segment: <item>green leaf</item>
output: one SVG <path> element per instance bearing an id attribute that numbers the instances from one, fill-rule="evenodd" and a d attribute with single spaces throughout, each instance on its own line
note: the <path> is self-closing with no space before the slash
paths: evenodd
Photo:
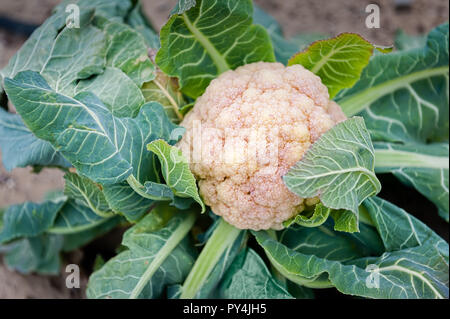
<path id="1" fill-rule="evenodd" d="M 9 77 L 13 77 L 18 73 L 25 70 L 32 70 L 38 72 L 41 70 L 51 51 L 54 41 L 58 34 L 58 31 L 64 27 L 66 22 L 66 14 L 62 5 L 61 5 L 56 8 L 55 13 L 51 16 L 38 28 L 37 28 L 25 43 L 9 62 L 7 66 L 0 72 L 2 79 Z"/>
<path id="2" fill-rule="evenodd" d="M 254 250 L 248 248 L 247 250 L 242 252 L 236 259 L 231 267 L 228 271 L 225 279 L 222 284 L 223 298 L 228 299 L 291 299 L 293 298 L 272 276 L 263 261 Z"/>
<path id="3" fill-rule="evenodd" d="M 59 212 L 51 228 L 47 230 L 47 232 L 59 234 L 70 234 L 84 231 L 89 229 L 94 228 L 101 224 L 106 222 L 109 219 L 100 217 L 87 207 L 83 205 L 78 204 L 75 200 L 69 199 Z"/>
<path id="4" fill-rule="evenodd" d="M 4 214 L 3 219 L 3 228 L 0 234 L 0 243 L 4 243 L 13 239 L 21 237 L 28 237 L 37 236 L 42 234 L 53 225 L 57 215 L 65 202 L 62 200 L 57 201 L 49 201 L 39 204 L 30 202 L 26 202 L 22 204 L 13 205 L 8 208 Z"/>
<path id="5" fill-rule="evenodd" d="M 168 185 L 175 195 L 184 198 L 193 198 L 202 208 L 202 214 L 205 210 L 205 206 L 199 195 L 195 178 L 189 169 L 189 165 L 179 149 L 170 145 L 163 140 L 157 140 L 147 145 L 148 150 L 156 154 L 161 164 L 163 176 L 167 185 Z"/>
<path id="6" fill-rule="evenodd" d="M 154 201 L 143 197 L 138 194 L 130 187 L 128 183 L 119 183 L 121 184 L 105 185 L 103 187 L 103 193 L 108 204 L 111 209 L 116 213 L 124 215 L 128 221 L 134 223 L 138 221 L 147 213 L 151 210 Z"/>
<path id="7" fill-rule="evenodd" d="M 56 48 L 56 42 L 67 45 L 67 49 L 76 47 L 82 44 L 75 41 L 71 41 L 67 42 L 69 33 L 79 34 L 84 28 L 92 19 L 93 14 L 109 19 L 112 18 L 119 21 L 127 14 L 131 6 L 130 0 L 81 0 L 76 2 L 80 10 L 80 28 L 66 28 L 66 23 L 67 15 L 66 9 L 67 3 L 63 2 L 54 9 L 52 15 L 38 28 L 33 33 L 4 69 L 0 73 L 2 79 L 7 77 L 14 78 L 18 72 L 29 70 L 40 72 L 45 64 L 50 62 L 51 51 L 55 52 L 64 48 L 63 46 Z M 74 57 L 79 58 L 86 57 L 86 54 L 92 50 L 86 45 L 80 55 Z M 80 65 L 71 64 L 73 68 L 77 68 L 81 65 L 86 65 L 86 61 L 79 60 Z M 83 41 L 93 40 L 86 36 L 93 35 L 86 32 Z M 62 76 L 73 76 L 73 71 L 69 70 L 68 74 Z M 60 56 L 61 61 L 67 61 L 67 57 Z M 93 43 L 93 48 L 97 48 L 97 44 Z M 68 52 L 71 57 L 73 57 L 73 52 Z M 56 58 L 52 63 L 58 62 Z M 63 42 L 60 38 L 66 38 Z"/>
<path id="8" fill-rule="evenodd" d="M 152 49 L 159 49 L 160 45 L 158 36 L 148 20 L 147 19 L 142 11 L 142 7 L 140 1 L 137 1 L 133 8 L 130 12 L 126 20 L 126 23 L 131 26 L 131 27 L 142 35 L 148 47 Z"/>
<path id="9" fill-rule="evenodd" d="M 297 52 L 299 51 L 299 46 L 291 41 L 286 40 L 283 34 L 282 28 L 278 22 L 271 16 L 258 6 L 259 5 L 254 4 L 253 6 L 254 10 L 253 15 L 253 22 L 264 27 L 269 35 L 273 45 L 275 56 L 277 61 L 287 65 L 288 60 Z"/>
<path id="10" fill-rule="evenodd" d="M 107 233 L 116 227 L 122 222 L 123 222 L 123 218 L 119 216 L 114 216 L 114 217 L 106 219 L 102 222 L 95 225 L 91 224 L 90 226 L 95 226 L 93 227 L 89 227 L 82 231 L 66 234 L 64 234 L 64 241 L 62 249 L 63 252 L 68 252 L 73 251 L 80 248 L 85 245 L 97 238 Z"/>
<path id="11" fill-rule="evenodd" d="M 171 13 L 171 15 L 177 14 L 181 14 L 189 10 L 196 5 L 196 0 L 179 0 L 176 5 L 173 9 Z"/>
<path id="12" fill-rule="evenodd" d="M 165 206 L 158 206 L 153 212 L 145 217 L 137 224 L 128 230 L 124 236 L 123 243 L 128 249 L 110 260 L 99 270 L 90 277 L 87 292 L 88 298 L 159 298 L 166 286 L 182 282 L 193 263 L 193 258 L 187 238 L 183 241 L 195 221 L 195 215 L 191 212 L 179 213 L 176 209 Z"/>
<path id="13" fill-rule="evenodd" d="M 101 186 L 96 184 L 87 178 L 78 175 L 74 173 L 66 173 L 64 177 L 65 183 L 64 194 L 71 198 L 75 199 L 80 202 L 87 207 L 94 213 L 99 216 L 104 217 L 108 217 L 112 215 L 111 209 L 108 204 L 102 191 Z"/>
<path id="14" fill-rule="evenodd" d="M 206 1 L 198 0 L 194 6 L 192 1 L 187 2 L 181 1 L 176 8 L 174 14 L 162 29 L 160 34 L 161 42 L 161 48 L 156 55 L 156 63 L 166 74 L 179 78 L 182 92 L 194 99 L 202 94 L 212 79 L 226 71 L 248 63 L 263 61 L 271 62 L 275 60 L 273 49 L 265 29 L 258 25 L 252 25 L 253 8 L 250 0 L 228 0 Z"/>
<path id="15" fill-rule="evenodd" d="M 336 233 L 321 226 L 317 228 L 290 228 L 282 232 L 277 241 L 264 232 L 253 232 L 274 266 L 290 280 L 311 287 L 336 287 L 341 293 L 372 298 L 448 298 L 448 244 L 425 225 L 399 208 L 377 197 L 367 199 L 363 205 L 374 224 L 384 247 L 384 253 L 377 253 L 364 243 L 368 241 L 362 238 L 363 232 L 356 234 Z M 316 236 L 322 230 L 330 238 L 320 238 Z M 378 288 L 373 286 L 372 278 L 379 278 Z"/>
<path id="16" fill-rule="evenodd" d="M 156 77 L 153 81 L 145 83 L 142 88 L 142 92 L 146 102 L 158 102 L 163 106 L 167 113 L 170 119 L 175 123 L 179 122 L 184 118 L 180 110 L 186 103 L 181 92 L 179 91 L 179 87 L 176 79 L 168 77 L 168 76 L 161 72 L 157 72 Z"/>
<path id="17" fill-rule="evenodd" d="M 406 33 L 402 30 L 400 30 L 396 32 L 395 39 L 395 43 L 394 45 L 397 50 L 408 50 L 412 49 L 421 48 L 425 46 L 427 37 L 423 35 L 410 35 Z"/>
<path id="18" fill-rule="evenodd" d="M 61 236 L 44 234 L 39 236 L 26 238 L 16 241 L 7 246 L 7 251 L 4 257 L 4 261 L 7 267 L 24 274 L 29 274 L 34 272 L 46 275 L 56 275 L 60 272 L 61 262 L 59 254 L 63 243 Z"/>
<path id="19" fill-rule="evenodd" d="M 327 86 L 331 99 L 342 89 L 352 87 L 358 80 L 362 71 L 367 65 L 372 54 L 374 46 L 357 34 L 343 33 L 336 37 L 328 40 L 319 40 L 310 45 L 307 50 L 296 55 L 290 59 L 288 65 L 300 64 L 320 77 L 322 82 Z"/>
<path id="20" fill-rule="evenodd" d="M 60 92 L 72 97 L 79 91 L 88 89 L 94 91 L 117 116 L 135 116 L 144 102 L 143 97 L 138 86 L 154 78 L 154 67 L 147 55 L 147 51 L 144 39 L 135 31 L 125 25 L 119 23 L 128 12 L 131 5 L 129 1 L 82 0 L 77 2 L 80 9 L 80 28 L 66 28 L 65 23 L 67 15 L 65 11 L 66 5 L 62 4 L 55 9 L 53 15 L 39 28 L 35 32 L 1 73 L 2 78 L 12 78 L 22 71 L 35 71 L 41 74 L 53 90 Z M 25 148 L 20 156 L 21 160 L 17 165 L 33 164 L 38 165 L 46 165 L 52 159 L 48 165 L 59 164 L 60 156 L 49 148 L 48 144 L 26 133 L 25 128 L 21 135 L 17 131 L 15 142 L 34 146 Z M 11 141 L 2 144 L 3 149 L 13 148 Z M 15 155 L 8 166 L 16 164 L 14 159 Z M 127 46 L 125 53 L 120 48 Z M 19 129 L 20 123 L 16 123 Z M 37 153 L 40 157 L 36 158 Z"/>
<path id="21" fill-rule="evenodd" d="M 335 224 L 334 225 L 334 230 L 339 231 L 355 233 L 353 232 L 359 232 L 359 213 L 358 215 L 348 210 L 344 210 L 340 209 L 342 210 L 331 210 L 330 215 L 333 219 Z"/>
<path id="22" fill-rule="evenodd" d="M 106 53 L 106 65 L 120 69 L 131 78 L 138 87 L 141 87 L 143 83 L 153 80 L 155 76 L 154 72 L 155 70 L 153 63 L 149 59 L 147 46 L 145 40 L 142 35 L 125 24 L 115 22 L 99 16 L 94 23 L 105 32 L 107 39 L 108 45 Z"/>
<path id="23" fill-rule="evenodd" d="M 314 143 L 301 160 L 294 166 L 289 171 L 283 178 L 285 183 L 290 190 L 301 197 L 308 198 L 319 196 L 323 205 L 329 208 L 350 210 L 355 216 L 357 221 L 358 207 L 363 200 L 378 193 L 382 188 L 374 172 L 374 149 L 362 118 L 355 117 L 338 124 L 330 130 L 322 135 L 319 140 Z"/>
<path id="24" fill-rule="evenodd" d="M 434 203 L 438 207 L 440 215 L 448 222 L 449 220 L 449 145 L 445 143 L 423 144 L 406 144 L 382 143 L 374 143 L 375 149 L 375 171 L 378 173 L 391 173 L 408 186 L 414 187 L 418 191 Z"/>
<path id="25" fill-rule="evenodd" d="M 57 92 L 69 94 L 73 91 L 77 80 L 84 79 L 96 74 L 101 73 L 105 65 L 105 54 L 104 49 L 106 45 L 105 36 L 100 30 L 91 25 L 87 25 L 79 28 L 64 28 L 56 37 L 48 56 L 45 62 L 39 71 L 49 85 Z"/>
<path id="26" fill-rule="evenodd" d="M 226 274 L 226 273 L 245 245 L 248 237 L 247 233 L 244 231 L 240 231 L 238 235 L 234 238 L 234 242 L 231 240 L 225 240 L 228 244 L 225 250 L 215 263 L 209 274 L 207 274 L 197 292 L 195 296 L 196 299 L 222 298 L 221 294 L 220 283 Z M 210 240 L 211 236 L 219 225 L 221 219 L 217 219 L 215 223 L 206 231 L 204 240 Z M 220 241 L 211 245 L 212 249 L 219 249 L 221 242 Z M 237 230 L 230 231 L 229 236 L 233 237 Z M 209 259 L 212 255 L 206 254 Z M 213 236 L 212 243 L 216 240 Z"/>
<path id="27" fill-rule="evenodd" d="M 9 171 L 17 167 L 25 167 L 31 165 L 67 167 L 71 165 L 47 142 L 36 138 L 33 134 L 24 124 L 19 115 L 9 113 L 0 108 L 0 148 L 3 154 L 2 159 L 4 167 Z M 20 152 L 16 151 L 20 148 Z"/>
<path id="28" fill-rule="evenodd" d="M 109 67 L 107 67 L 103 73 L 91 79 L 80 81 L 75 90 L 75 94 L 82 92 L 94 92 L 97 96 L 111 111 L 114 116 L 121 117 L 133 117 L 137 116 L 141 107 L 145 102 L 144 96 L 138 86 L 124 73 L 120 69 Z"/>
<path id="29" fill-rule="evenodd" d="M 39 74 L 31 71 L 26 71 L 18 74 L 14 79 L 5 79 L 5 87 L 8 95 L 26 124 L 36 136 L 49 142 L 68 160 L 72 163 L 79 173 L 98 183 L 111 184 L 119 183 L 134 173 L 137 179 L 151 180 L 146 176 L 153 176 L 152 155 L 144 153 L 145 145 L 158 138 L 170 139 L 170 133 L 177 127 L 169 121 L 162 107 L 156 103 L 145 104 L 136 118 L 116 118 L 100 100 L 90 93 L 82 92 L 73 98 L 53 91 Z"/>
<path id="30" fill-rule="evenodd" d="M 315 227 L 319 226 L 325 222 L 330 214 L 331 210 L 320 203 L 315 206 L 313 211 L 310 216 L 306 216 L 305 214 L 301 213 L 283 223 L 284 227 L 288 227 L 294 223 L 306 227 Z"/>
<path id="31" fill-rule="evenodd" d="M 105 262 L 104 258 L 99 254 L 98 254 L 95 259 L 94 261 L 93 270 L 94 272 L 98 270 L 102 267 L 104 266 Z"/>
<path id="32" fill-rule="evenodd" d="M 215 289 L 219 283 L 221 278 L 243 246 L 247 238 L 246 232 L 236 228 L 227 223 L 220 217 L 207 233 L 210 236 L 185 281 L 183 285 L 178 293 L 172 292 L 177 295 L 181 299 L 206 298 L 214 297 Z"/>
<path id="33" fill-rule="evenodd" d="M 365 118 L 367 126 L 373 139 L 377 141 L 430 143 L 428 142 L 447 142 L 449 137 L 449 88 L 448 83 L 449 71 L 448 67 L 449 61 L 449 27 L 447 23 L 434 29 L 428 36 L 426 46 L 420 48 L 395 52 L 390 54 L 374 56 L 367 67 L 363 72 L 359 81 L 354 87 L 339 94 L 337 101 L 347 115 L 359 114 Z"/>

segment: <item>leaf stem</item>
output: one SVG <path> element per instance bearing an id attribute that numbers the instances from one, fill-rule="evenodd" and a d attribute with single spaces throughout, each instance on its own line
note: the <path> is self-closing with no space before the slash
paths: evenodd
<path id="1" fill-rule="evenodd" d="M 142 291 L 154 274 L 160 267 L 162 264 L 186 235 L 193 226 L 195 222 L 197 215 L 193 212 L 187 213 L 183 212 L 182 214 L 186 214 L 185 218 L 173 233 L 167 240 L 165 244 L 158 252 L 155 257 L 138 282 L 130 294 L 129 299 L 134 299 L 138 298 Z"/>
<path id="2" fill-rule="evenodd" d="M 375 169 L 389 168 L 396 167 L 420 167 L 424 168 L 449 169 L 449 158 L 445 156 L 436 156 L 421 154 L 413 152 L 404 151 L 388 149 L 375 149 Z"/>
<path id="3" fill-rule="evenodd" d="M 66 235 L 68 234 L 72 234 L 84 231 L 98 226 L 105 223 L 111 219 L 112 218 L 111 216 L 90 224 L 73 227 L 68 228 L 62 227 L 53 227 L 47 230 L 47 233 L 58 234 Z"/>
<path id="4" fill-rule="evenodd" d="M 172 108 L 174 111 L 179 121 L 181 122 L 183 119 L 184 118 L 182 114 L 180 113 L 178 104 L 176 102 L 170 94 L 164 87 L 157 79 L 154 79 L 154 82 L 156 86 L 160 89 L 169 101 L 172 106 Z"/>
<path id="5" fill-rule="evenodd" d="M 180 297 L 180 299 L 193 299 L 206 281 L 220 258 L 226 250 L 228 248 L 233 244 L 241 232 L 242 230 L 236 228 L 225 222 L 225 220 L 221 219 L 218 225 L 207 242 L 201 253 L 197 259 L 192 269 L 184 283 Z"/>
<path id="6" fill-rule="evenodd" d="M 209 54 L 217 68 L 218 73 L 220 74 L 230 69 L 229 65 L 224 57 L 216 48 L 204 34 L 192 23 L 186 13 L 182 13 L 182 17 L 186 25 L 189 30 L 195 37 Z"/>

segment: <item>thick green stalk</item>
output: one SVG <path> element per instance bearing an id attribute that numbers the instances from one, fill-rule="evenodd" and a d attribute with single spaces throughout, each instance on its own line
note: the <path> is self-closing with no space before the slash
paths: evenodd
<path id="1" fill-rule="evenodd" d="M 166 259 L 173 251 L 176 247 L 181 241 L 188 233 L 194 224 L 197 216 L 194 212 L 189 213 L 183 212 L 179 214 L 187 214 L 184 220 L 177 228 L 169 238 L 162 249 L 160 249 L 151 263 L 137 284 L 134 288 L 129 297 L 129 299 L 136 299 L 140 295 L 142 291 L 154 274 L 160 267 Z"/>
<path id="2" fill-rule="evenodd" d="M 421 154 L 413 152 L 402 151 L 398 150 L 386 149 L 375 149 L 375 169 L 379 169 L 393 167 L 410 167 L 433 168 L 440 169 L 445 168 L 449 169 L 449 161 L 448 157 L 444 156 L 436 156 Z"/>
<path id="3" fill-rule="evenodd" d="M 180 299 L 193 299 L 206 281 L 220 258 L 224 253 L 235 241 L 241 232 L 242 230 L 237 229 L 221 219 L 218 225 L 207 242 L 201 253 L 197 259 L 182 288 Z"/>
<path id="4" fill-rule="evenodd" d="M 111 219 L 111 217 L 108 217 L 93 223 L 85 225 L 67 228 L 66 227 L 62 227 L 58 228 L 59 227 L 53 227 L 47 230 L 48 233 L 57 234 L 67 235 L 68 234 L 72 234 L 84 231 L 98 226 L 104 223 L 105 223 Z"/>

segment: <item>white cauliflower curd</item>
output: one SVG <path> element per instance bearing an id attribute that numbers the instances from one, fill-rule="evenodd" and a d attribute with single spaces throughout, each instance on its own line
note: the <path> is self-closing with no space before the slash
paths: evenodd
<path id="1" fill-rule="evenodd" d="M 191 170 L 199 182 L 200 194 L 215 214 L 222 216 L 226 221 L 238 228 L 258 230 L 265 229 L 281 229 L 283 222 L 301 212 L 306 205 L 316 204 L 316 199 L 303 199 L 290 192 L 282 181 L 282 177 L 296 162 L 300 160 L 310 146 L 325 132 L 346 117 L 337 104 L 329 100 L 328 90 L 322 83 L 319 77 L 299 65 L 286 67 L 278 63 L 259 63 L 247 64 L 233 71 L 227 71 L 211 82 L 205 92 L 196 102 L 192 110 L 180 124 L 186 128 L 186 133 L 178 145 L 189 160 Z"/>

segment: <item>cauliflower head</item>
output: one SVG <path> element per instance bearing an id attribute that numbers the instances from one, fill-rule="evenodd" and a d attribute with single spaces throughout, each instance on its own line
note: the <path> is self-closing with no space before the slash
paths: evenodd
<path id="1" fill-rule="evenodd" d="M 213 212 L 237 228 L 258 230 L 283 228 L 282 223 L 302 211 L 306 205 L 314 205 L 317 199 L 303 199 L 290 192 L 282 181 L 282 177 L 305 153 L 311 145 L 325 132 L 339 122 L 346 118 L 338 104 L 329 100 L 328 90 L 322 83 L 319 77 L 299 65 L 286 67 L 282 64 L 259 62 L 243 66 L 233 71 L 227 71 L 211 82 L 203 95 L 198 98 L 193 108 L 181 123 L 187 132 L 177 145 L 189 160 L 191 170 L 199 182 L 200 194 L 207 205 L 211 206 Z"/>

